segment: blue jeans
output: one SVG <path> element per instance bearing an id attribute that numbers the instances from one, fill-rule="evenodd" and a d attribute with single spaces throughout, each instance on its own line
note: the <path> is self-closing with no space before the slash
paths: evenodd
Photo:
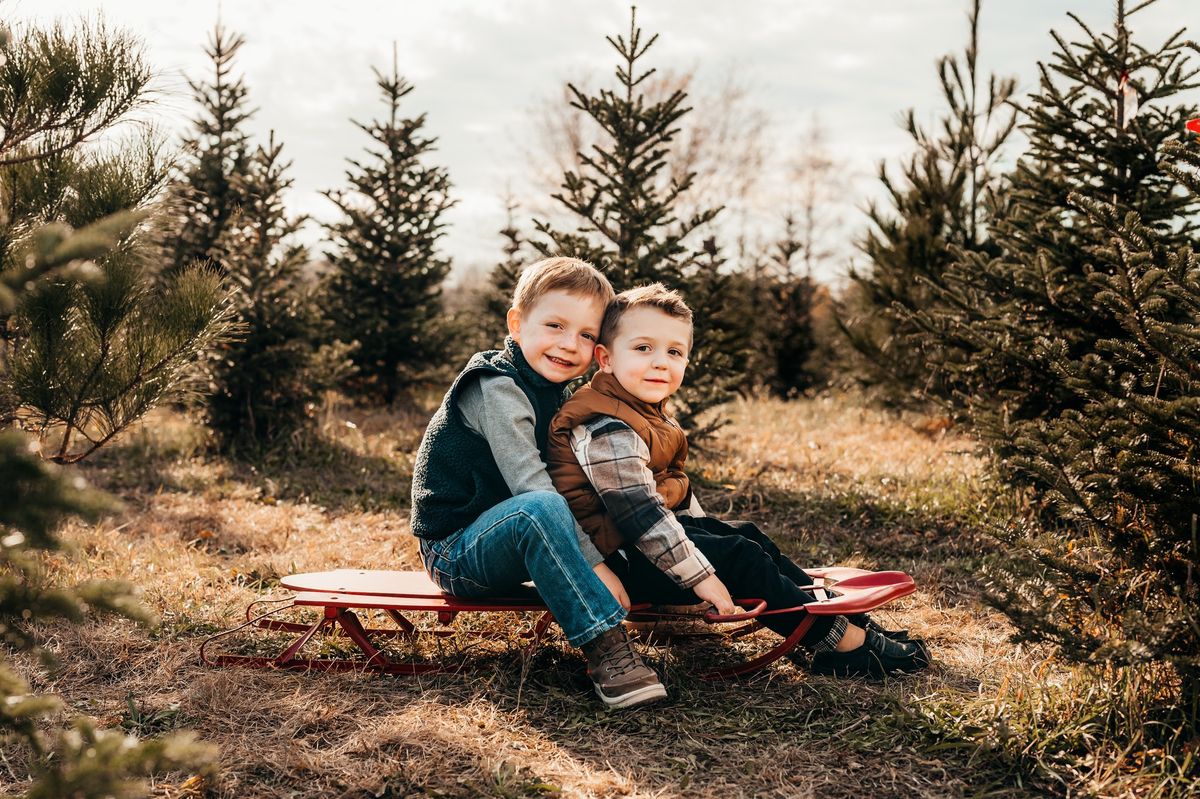
<path id="1" fill-rule="evenodd" d="M 446 592 L 462 598 L 482 598 L 517 594 L 522 583 L 531 580 L 572 645 L 579 646 L 621 623 L 627 614 L 585 560 L 576 539 L 574 519 L 565 499 L 555 492 L 537 491 L 510 498 L 482 514 L 470 525 L 442 540 L 421 540 L 421 555 L 432 579 Z"/>

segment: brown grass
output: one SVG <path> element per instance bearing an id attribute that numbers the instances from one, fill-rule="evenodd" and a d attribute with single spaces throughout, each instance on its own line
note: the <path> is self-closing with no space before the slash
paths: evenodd
<path id="1" fill-rule="evenodd" d="M 220 748 L 219 778 L 205 792 L 220 797 L 730 796 L 805 797 L 1027 795 L 1029 782 L 1002 762 L 976 759 L 963 747 L 934 746 L 906 708 L 977 701 L 1041 668 L 1043 678 L 1068 679 L 1041 655 L 1011 646 L 1006 621 L 978 605 L 977 572 L 989 550 L 979 526 L 994 510 L 984 471 L 969 442 L 943 430 L 921 433 L 921 421 L 864 409 L 842 397 L 788 403 L 760 400 L 735 403 L 717 449 L 693 464 L 710 514 L 757 519 L 802 565 L 842 564 L 905 569 L 916 575 L 921 591 L 884 616 L 929 639 L 938 663 L 927 675 L 878 685 L 815 678 L 787 664 L 742 682 L 709 684 L 695 679 L 697 661 L 729 653 L 686 647 L 654 650 L 672 697 L 657 708 L 630 713 L 606 713 L 590 693 L 579 654 L 552 640 L 525 662 L 515 635 L 497 650 L 469 650 L 470 672 L 429 677 L 335 676 L 203 668 L 196 660 L 204 636 L 234 624 L 248 602 L 275 591 L 280 574 L 342 567 L 417 568 L 420 563 L 405 509 L 413 456 L 429 408 L 393 413 L 329 406 L 317 441 L 249 466 L 207 455 L 200 430 L 180 415 L 164 412 L 85 468 L 88 478 L 124 499 L 124 511 L 95 525 L 72 523 L 65 535 L 74 550 L 46 558 L 53 578 L 66 583 L 100 577 L 131 580 L 163 622 L 152 632 L 111 618 L 41 630 L 62 666 L 49 673 L 27 658 L 18 662 L 36 689 L 62 695 L 68 711 L 148 735 L 186 727 Z M 22 790 L 24 762 L 16 754 L 0 763 L 0 792 Z M 156 796 L 201 795 L 186 774 L 155 784 Z M 248 635 L 233 647 L 261 648 L 263 639 Z"/>

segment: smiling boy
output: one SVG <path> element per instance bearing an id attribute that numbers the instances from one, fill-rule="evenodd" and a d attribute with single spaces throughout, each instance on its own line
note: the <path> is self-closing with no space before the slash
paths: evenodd
<path id="1" fill-rule="evenodd" d="M 591 265 L 573 258 L 550 258 L 529 266 L 520 276 L 507 317 L 509 335 L 502 350 L 476 353 L 457 377 L 430 422 L 418 450 L 413 476 L 411 525 L 430 576 L 446 593 L 471 598 L 512 595 L 531 579 L 572 645 L 583 648 L 597 694 L 610 707 L 629 707 L 666 696 L 663 686 L 630 645 L 622 626 L 628 603 L 619 582 L 575 521 L 563 497 L 554 490 L 543 461 L 550 420 L 563 403 L 566 384 L 589 370 L 605 307 L 614 294 L 608 280 Z"/>
<path id="2" fill-rule="evenodd" d="M 726 523 L 704 515 L 691 491 L 685 468 L 687 437 L 665 409 L 665 401 L 681 387 L 692 343 L 692 314 L 680 296 L 657 283 L 621 293 L 609 305 L 594 352 L 600 371 L 563 406 L 551 425 L 547 462 L 554 485 L 567 499 L 573 513 L 620 579 L 631 601 L 678 605 L 704 599 L 725 615 L 735 610 L 729 594 L 766 599 L 768 610 L 795 608 L 815 598 L 801 587 L 813 581 L 784 555 L 765 534 L 749 523 Z M 814 653 L 811 667 L 814 672 L 851 676 L 872 676 L 917 671 L 928 665 L 928 652 L 923 643 L 878 627 L 866 617 L 819 616 L 801 642 Z M 805 618 L 802 610 L 762 616 L 763 625 L 785 637 Z"/>

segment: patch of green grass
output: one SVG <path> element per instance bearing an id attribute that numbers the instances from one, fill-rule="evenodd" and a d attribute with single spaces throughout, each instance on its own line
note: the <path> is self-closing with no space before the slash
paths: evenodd
<path id="1" fill-rule="evenodd" d="M 126 697 L 126 706 L 120 721 L 120 727 L 128 733 L 140 738 L 154 737 L 178 728 L 186 722 L 181 717 L 178 703 L 172 703 L 164 707 L 158 708 L 136 701 L 133 694 L 129 693 Z"/>

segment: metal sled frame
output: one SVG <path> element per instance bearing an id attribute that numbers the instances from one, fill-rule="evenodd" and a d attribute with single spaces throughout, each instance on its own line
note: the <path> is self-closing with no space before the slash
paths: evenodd
<path id="1" fill-rule="evenodd" d="M 540 614 L 528 636 L 527 652 L 535 650 L 554 618 L 532 589 L 523 597 L 467 600 L 444 593 L 423 571 L 341 570 L 292 575 L 282 579 L 281 586 L 294 592 L 293 597 L 259 600 L 248 605 L 244 623 L 210 637 L 201 645 L 200 660 L 208 665 L 342 672 L 363 671 L 393 674 L 419 674 L 462 670 L 463 663 L 402 663 L 388 658 L 372 641 L 384 638 L 412 638 L 418 635 L 451 636 L 459 634 L 449 626 L 460 613 L 535 613 Z M 814 592 L 818 600 L 798 607 L 767 610 L 762 599 L 736 599 L 743 612 L 730 615 L 683 613 L 635 605 L 627 621 L 650 623 L 680 619 L 701 620 L 709 624 L 742 623 L 737 627 L 719 634 L 737 638 L 759 629 L 760 616 L 804 611 L 805 617 L 792 633 L 772 648 L 752 659 L 702 674 L 705 679 L 726 678 L 754 673 L 792 651 L 819 616 L 865 613 L 916 591 L 912 577 L 899 571 L 872 571 L 835 567 L 805 570 L 814 578 L 814 586 L 801 587 Z M 249 627 L 300 633 L 279 656 L 209 655 L 207 650 L 215 641 Z M 322 633 L 341 633 L 357 646 L 365 658 L 306 658 L 299 655 L 311 640 Z M 397 625 L 393 628 L 367 629 L 354 610 L 381 610 Z M 272 618 L 292 608 L 314 608 L 321 616 L 313 623 L 299 623 Z M 434 613 L 441 627 L 420 631 L 405 614 Z M 262 613 L 255 610 L 262 605 L 275 605 Z"/>

